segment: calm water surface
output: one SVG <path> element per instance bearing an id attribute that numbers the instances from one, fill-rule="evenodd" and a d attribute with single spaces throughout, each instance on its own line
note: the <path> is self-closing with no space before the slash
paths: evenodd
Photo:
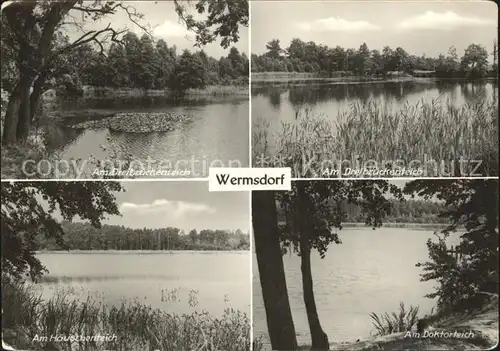
<path id="1" fill-rule="evenodd" d="M 72 288 L 80 299 L 85 299 L 89 294 L 109 305 L 118 305 L 123 300 L 139 300 L 141 303 L 173 313 L 189 313 L 195 310 L 204 310 L 220 316 L 226 307 L 232 307 L 250 314 L 251 285 L 249 276 L 250 266 L 248 252 L 195 252 L 191 253 L 183 252 L 163 253 L 155 252 L 119 252 L 117 253 L 48 253 L 38 254 L 39 258 L 49 271 L 46 282 L 42 282 L 39 287 L 46 297 L 51 297 L 58 288 Z M 190 306 L 189 299 L 191 291 L 197 291 L 196 295 L 197 307 Z M 169 292 L 171 298 L 168 302 Z"/>
<path id="2" fill-rule="evenodd" d="M 497 82 L 466 83 L 424 79 L 420 81 L 392 82 L 376 83 L 372 82 L 348 84 L 313 82 L 272 84 L 266 83 L 252 83 L 252 121 L 263 119 L 268 123 L 271 133 L 280 130 L 282 121 L 291 121 L 295 119 L 296 111 L 307 109 L 315 115 L 321 115 L 328 119 L 335 119 L 338 114 L 347 111 L 353 103 L 362 103 L 370 100 L 393 111 L 401 110 L 405 104 L 414 105 L 421 101 L 429 102 L 438 98 L 442 102 L 450 101 L 454 106 L 460 106 L 480 97 L 485 98 L 494 98 L 497 94 Z"/>
<path id="3" fill-rule="evenodd" d="M 125 106 L 105 105 L 96 107 L 101 112 L 161 112 L 184 113 L 192 116 L 192 123 L 183 124 L 179 129 L 170 132 L 134 133 L 117 132 L 106 129 L 95 130 L 89 129 L 75 129 L 62 126 L 48 126 L 48 147 L 50 151 L 65 160 L 77 159 L 88 160 L 91 154 L 99 160 L 109 160 L 118 151 L 131 155 L 133 160 L 145 160 L 151 159 L 164 164 L 171 164 L 180 169 L 188 169 L 193 173 L 206 176 L 211 162 L 219 162 L 218 166 L 238 162 L 244 167 L 249 165 L 248 153 L 249 105 L 247 98 L 228 101 L 216 102 L 203 102 L 191 103 L 186 106 L 173 106 L 162 102 L 147 100 L 133 100 Z M 79 103 L 74 106 L 66 103 L 64 108 L 69 108 L 73 111 L 95 109 L 96 102 L 91 101 L 84 103 Z"/>
<path id="4" fill-rule="evenodd" d="M 325 258 L 321 259 L 317 254 L 312 256 L 312 267 L 315 295 L 320 321 L 331 342 L 354 341 L 359 338 L 368 338 L 373 329 L 369 313 L 397 312 L 401 300 L 406 306 L 415 305 L 420 306 L 420 315 L 430 312 L 435 303 L 423 295 L 433 291 L 434 282 L 420 282 L 419 277 L 422 268 L 415 267 L 416 262 L 425 262 L 428 258 L 426 243 L 427 239 L 434 236 L 432 231 L 385 228 L 375 230 L 362 228 L 358 229 L 352 228 L 341 230 L 342 245 L 332 244 Z M 293 318 L 299 344 L 310 344 L 309 329 L 303 299 L 300 265 L 300 258 L 294 254 L 283 257 Z M 253 271 L 253 311 L 254 337 L 262 336 L 268 345 L 266 316 L 263 303 L 256 259 L 254 256 Z M 455 237 L 451 243 L 457 244 Z"/>

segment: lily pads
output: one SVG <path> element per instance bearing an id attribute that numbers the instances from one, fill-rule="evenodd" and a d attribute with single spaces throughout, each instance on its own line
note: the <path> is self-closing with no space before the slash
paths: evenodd
<path id="1" fill-rule="evenodd" d="M 70 126 L 76 129 L 101 129 L 106 128 L 117 131 L 132 133 L 166 132 L 167 132 L 172 130 L 181 123 L 190 121 L 189 116 L 185 114 L 166 112 L 130 112 L 128 113 L 119 113 L 112 117 L 96 120 L 87 121 Z"/>

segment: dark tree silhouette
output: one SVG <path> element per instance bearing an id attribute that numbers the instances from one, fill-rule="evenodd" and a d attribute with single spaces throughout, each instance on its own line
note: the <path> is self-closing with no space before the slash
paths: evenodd
<path id="1" fill-rule="evenodd" d="M 1 182 L 1 192 L 2 262 L 2 274 L 6 273 L 18 279 L 27 274 L 34 280 L 44 272 L 44 268 L 34 254 L 37 239 L 40 235 L 53 239 L 64 247 L 63 237 L 64 233 L 60 223 L 54 218 L 54 214 L 57 210 L 65 220 L 72 220 L 75 216 L 87 220 L 95 227 L 101 227 L 101 222 L 107 214 L 115 215 L 119 214 L 115 199 L 114 192 L 122 191 L 121 185 L 116 182 Z M 45 205 L 39 200 L 44 199 Z"/>

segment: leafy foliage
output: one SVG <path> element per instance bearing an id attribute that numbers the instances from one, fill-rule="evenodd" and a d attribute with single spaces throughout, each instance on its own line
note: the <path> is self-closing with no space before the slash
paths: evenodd
<path id="1" fill-rule="evenodd" d="M 480 78 L 489 74 L 494 75 L 494 72 L 490 72 L 487 64 L 488 54 L 485 48 L 477 44 L 469 44 L 460 60 L 454 47 L 450 47 L 447 56 L 441 55 L 437 58 L 411 55 L 400 47 L 393 49 L 387 46 L 383 48 L 382 52 L 375 50 L 370 51 L 366 43 L 362 43 L 358 49 L 338 47 L 333 48 L 313 42 L 305 42 L 298 38 L 294 38 L 286 49 L 282 48 L 278 39 L 270 40 L 266 46 L 268 51 L 261 55 L 252 54 L 252 72 L 302 72 L 315 73 L 330 77 L 337 76 L 362 75 L 368 74 L 373 75 L 383 75 L 392 72 L 411 73 L 415 71 L 424 71 L 435 70 L 438 77 L 457 77 Z"/>
<path id="2" fill-rule="evenodd" d="M 439 285 L 435 292 L 427 296 L 431 298 L 438 298 L 438 306 L 440 310 L 468 309 L 479 306 L 487 300 L 489 293 L 498 294 L 499 271 L 498 273 L 499 246 L 498 227 L 498 179 L 490 180 L 471 179 L 467 180 L 441 180 L 431 181 L 416 180 L 408 183 L 405 187 L 404 192 L 410 194 L 416 194 L 425 198 L 436 197 L 445 202 L 446 209 L 440 215 L 449 219 L 451 224 L 441 232 L 437 242 L 431 240 L 427 243 L 430 261 L 418 264 L 423 270 L 422 281 L 437 280 Z M 456 252 L 451 252 L 446 242 L 446 238 L 453 232 L 459 231 L 462 227 L 466 231 L 460 235 L 460 243 L 456 248 Z"/>
<path id="3" fill-rule="evenodd" d="M 218 37 L 221 39 L 220 43 L 222 47 L 227 48 L 233 43 L 239 41 L 239 30 L 240 26 L 248 27 L 249 15 L 249 7 L 248 0 L 233 0 L 229 1 L 225 0 L 200 0 L 196 3 L 195 8 L 199 15 L 208 12 L 207 18 L 203 20 L 195 20 L 193 15 L 188 12 L 185 2 L 190 3 L 190 1 L 180 1 L 174 0 L 176 6 L 176 10 L 181 19 L 186 23 L 188 29 L 195 31 L 197 45 L 202 46 L 215 41 Z"/>
<path id="4" fill-rule="evenodd" d="M 125 61 L 121 60 L 119 51 L 116 69 L 106 70 L 106 65 L 101 65 L 96 57 L 103 57 L 106 43 L 121 43 L 128 30 L 112 28 L 111 21 L 105 28 L 85 29 L 88 23 L 99 24 L 105 18 L 121 12 L 127 16 L 129 20 L 149 35 L 150 29 L 143 23 L 144 15 L 125 2 L 99 0 L 88 2 L 81 0 L 64 0 L 66 1 L 13 2 L 2 10 L 2 37 L 6 34 L 2 44 L 2 63 L 7 62 L 2 68 L 2 82 L 10 92 L 9 103 L 10 109 L 6 111 L 2 143 L 8 145 L 27 140 L 41 93 L 51 85 L 50 80 L 59 78 L 63 88 L 71 93 L 78 92 L 81 79 L 80 73 L 69 65 L 64 65 L 66 55 L 74 55 L 76 49 L 84 46 L 96 48 L 97 55 L 91 52 L 82 57 L 83 61 L 92 58 L 94 62 L 93 69 L 100 73 L 99 77 L 107 81 L 117 72 L 123 72 Z M 213 1 L 199 0 L 196 7 L 198 13 L 208 15 L 205 21 L 196 21 L 176 1 L 176 11 L 190 29 L 196 29 L 198 44 L 203 45 L 221 38 L 221 45 L 227 47 L 239 38 L 239 25 L 248 25 L 248 1 Z M 142 72 L 132 68 L 133 79 L 139 87 L 147 89 L 154 85 L 155 73 L 160 73 L 159 82 L 164 82 L 166 72 L 164 68 L 154 71 L 149 63 Z M 152 53 L 151 40 L 144 36 L 141 42 L 143 50 L 138 53 L 135 63 L 136 69 Z M 82 35 L 71 42 L 61 33 L 69 27 Z M 124 84 L 122 75 L 118 75 L 119 84 Z"/>
<path id="5" fill-rule="evenodd" d="M 37 238 L 41 236 L 52 239 L 64 248 L 65 244 L 63 240 L 64 231 L 60 224 L 55 217 L 57 212 L 64 219 L 69 221 L 76 217 L 87 220 L 95 227 L 100 227 L 102 221 L 107 214 L 115 215 L 119 213 L 113 193 L 122 190 L 121 184 L 114 182 L 2 182 L 1 186 L 2 254 L 2 273 L 18 278 L 28 274 L 35 280 L 45 269 L 34 255 L 34 251 L 37 247 Z"/>

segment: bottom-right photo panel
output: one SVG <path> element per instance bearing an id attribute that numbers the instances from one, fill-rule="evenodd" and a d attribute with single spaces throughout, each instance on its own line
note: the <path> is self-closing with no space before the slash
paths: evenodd
<path id="1" fill-rule="evenodd" d="M 321 180 L 293 182 L 291 191 L 254 191 L 252 195 L 253 253 L 253 350 L 485 350 L 494 348 L 498 341 L 499 245 L 498 216 L 498 179 L 419 179 L 415 180 Z"/>

